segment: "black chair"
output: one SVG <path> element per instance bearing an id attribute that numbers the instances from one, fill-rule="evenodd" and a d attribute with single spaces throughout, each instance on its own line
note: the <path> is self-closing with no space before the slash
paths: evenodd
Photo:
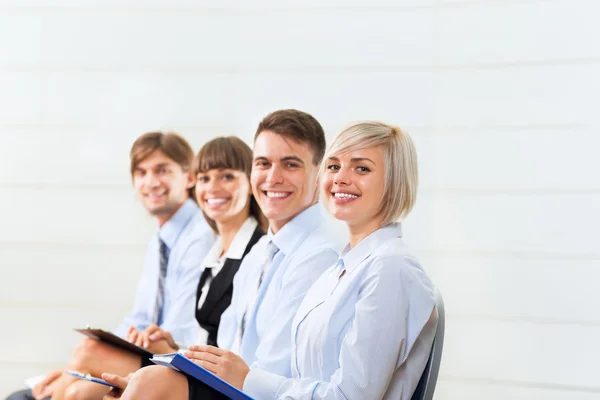
<path id="1" fill-rule="evenodd" d="M 435 291 L 436 303 L 438 314 L 437 326 L 431 351 L 428 362 L 412 397 L 411 400 L 432 400 L 438 376 L 440 366 L 443 347 L 445 323 L 445 313 L 443 300 L 440 292 L 436 287 Z"/>

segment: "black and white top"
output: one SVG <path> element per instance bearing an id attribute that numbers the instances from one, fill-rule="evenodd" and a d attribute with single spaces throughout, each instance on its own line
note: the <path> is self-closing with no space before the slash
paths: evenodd
<path id="1" fill-rule="evenodd" d="M 243 258 L 265 233 L 253 217 L 249 217 L 238 231 L 225 255 L 220 257 L 223 251 L 221 239 L 219 236 L 205 258 L 203 264 L 204 270 L 199 282 L 196 299 L 197 300 L 196 319 L 200 326 L 199 336 L 195 344 L 206 344 L 217 346 L 217 338 L 218 328 L 222 314 L 231 303 L 233 288 L 233 279 L 241 264 Z"/>

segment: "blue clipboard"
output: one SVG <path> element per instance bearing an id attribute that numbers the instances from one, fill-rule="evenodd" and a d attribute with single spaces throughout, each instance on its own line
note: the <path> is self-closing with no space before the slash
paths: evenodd
<path id="1" fill-rule="evenodd" d="M 67 374 L 75 377 L 81 379 L 100 384 L 107 386 L 112 388 L 114 386 L 102 379 L 94 377 L 88 374 L 84 374 L 77 371 L 69 370 L 68 370 L 64 372 L 68 373 Z"/>
<path id="2" fill-rule="evenodd" d="M 178 353 L 156 355 L 149 360 L 155 363 L 155 364 L 165 366 L 181 372 L 204 383 L 219 392 L 233 400 L 253 400 L 252 398 L 215 375 L 182 355 Z"/>

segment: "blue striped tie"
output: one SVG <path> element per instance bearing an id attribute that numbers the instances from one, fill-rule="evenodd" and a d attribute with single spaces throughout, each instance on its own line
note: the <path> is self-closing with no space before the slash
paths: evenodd
<path id="1" fill-rule="evenodd" d="M 159 251 L 160 256 L 159 261 L 159 272 L 158 287 L 155 306 L 153 318 L 153 322 L 158 325 L 162 324 L 163 312 L 165 283 L 167 270 L 168 260 L 168 248 L 164 242 L 159 239 L 160 246 Z"/>

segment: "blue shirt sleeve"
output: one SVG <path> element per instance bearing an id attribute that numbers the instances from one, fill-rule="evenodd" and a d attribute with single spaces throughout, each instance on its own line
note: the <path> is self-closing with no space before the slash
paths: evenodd
<path id="1" fill-rule="evenodd" d="M 153 274 L 152 267 L 153 269 L 152 254 L 158 252 L 158 248 L 150 244 L 146 252 L 143 272 L 137 287 L 133 311 L 125 317 L 123 321 L 113 333 L 120 337 L 125 338 L 128 328 L 132 326 L 139 330 L 144 329 L 148 326 L 150 318 L 148 311 L 148 300 L 149 296 L 155 299 L 155 291 L 157 286 L 156 282 L 151 282 Z M 155 237 L 150 243 L 156 242 L 157 238 Z"/>

